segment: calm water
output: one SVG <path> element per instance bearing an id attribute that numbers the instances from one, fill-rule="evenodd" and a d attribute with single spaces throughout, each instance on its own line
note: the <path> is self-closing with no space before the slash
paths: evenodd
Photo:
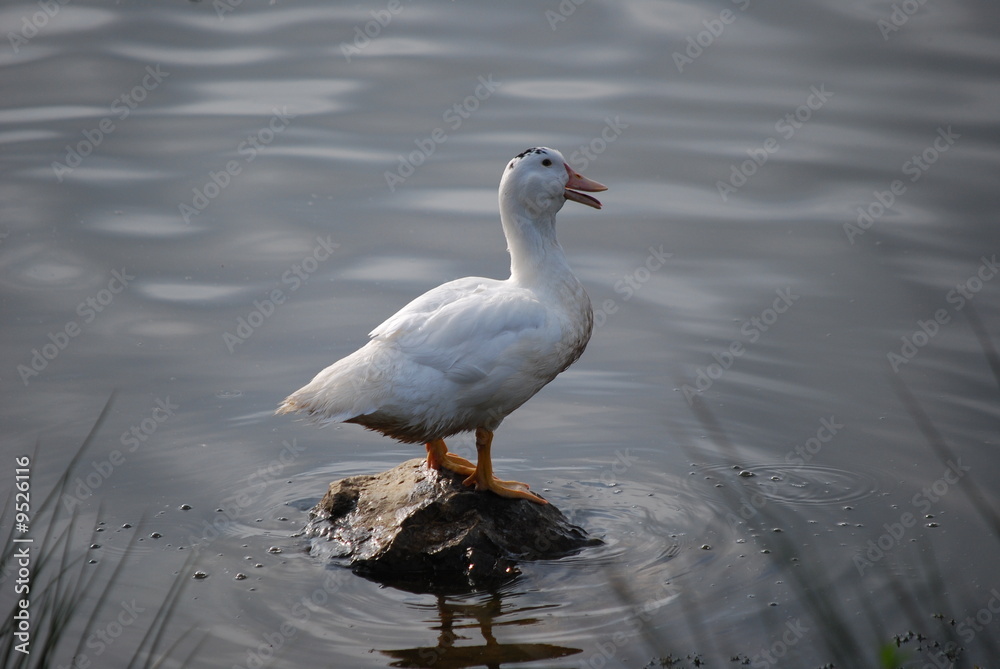
<path id="1" fill-rule="evenodd" d="M 734 655 L 754 666 L 815 666 L 847 655 L 856 666 L 874 666 L 879 645 L 912 630 L 966 648 L 957 666 L 990 662 L 991 638 L 1000 635 L 998 538 L 972 501 L 977 490 L 997 509 L 999 385 L 987 362 L 1000 322 L 996 179 L 1000 171 L 1000 10 L 979 0 L 915 2 L 523 2 L 483 9 L 445 2 L 198 2 L 104 4 L 75 0 L 68 4 L 16 2 L 3 7 L 0 256 L 3 472 L 16 455 L 33 454 L 32 483 L 38 496 L 54 484 L 112 392 L 118 390 L 110 415 L 75 471 L 62 508 L 79 512 L 76 548 L 106 580 L 130 543 L 135 547 L 94 624 L 80 653 L 97 666 L 125 666 L 176 578 L 188 581 L 166 631 L 170 643 L 192 628 L 165 665 L 198 667 L 423 666 L 639 667 L 663 656 L 727 667 Z M 560 216 L 560 239 L 598 310 L 596 333 L 584 358 L 504 423 L 493 449 L 499 473 L 532 484 L 606 544 L 569 559 L 521 566 L 521 576 L 495 591 L 444 596 L 382 587 L 308 555 L 294 535 L 331 479 L 388 468 L 421 452 L 351 426 L 321 430 L 271 413 L 278 402 L 330 362 L 354 350 L 372 327 L 422 291 L 461 275 L 507 276 L 508 262 L 496 207 L 496 186 L 507 159 L 534 144 L 559 148 L 579 171 L 608 185 L 602 212 L 567 204 Z M 817 602 L 827 602 L 857 646 L 844 645 Z M 917 406 L 946 444 L 935 450 L 913 416 Z M 908 667 L 937 661 L 912 640 Z M 14 585 L 6 578 L 0 598 L 7 611 Z M 451 448 L 472 451 L 471 439 L 458 437 Z M 84 635 L 82 618 L 66 634 Z M 68 667 L 74 643 L 58 659 Z"/>

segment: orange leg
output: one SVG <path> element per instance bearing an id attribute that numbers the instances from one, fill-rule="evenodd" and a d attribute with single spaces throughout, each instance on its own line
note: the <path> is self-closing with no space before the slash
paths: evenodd
<path id="1" fill-rule="evenodd" d="M 476 431 L 476 443 L 478 455 L 478 463 L 471 475 L 464 481 L 465 486 L 474 486 L 478 490 L 490 490 L 503 497 L 525 499 L 540 504 L 547 504 L 548 502 L 542 498 L 529 492 L 526 484 L 514 481 L 503 481 L 496 478 L 493 473 L 491 458 L 491 446 L 493 435 L 491 431 L 479 427 Z"/>
<path id="2" fill-rule="evenodd" d="M 475 470 L 475 466 L 469 461 L 459 456 L 447 451 L 447 447 L 443 439 L 437 439 L 425 444 L 427 451 L 427 463 L 429 467 L 436 469 L 446 469 L 464 475 L 471 475 Z"/>

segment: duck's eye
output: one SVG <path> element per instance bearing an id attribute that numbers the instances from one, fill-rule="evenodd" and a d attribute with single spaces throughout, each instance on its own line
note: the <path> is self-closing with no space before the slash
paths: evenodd
<path id="1" fill-rule="evenodd" d="M 547 158 L 542 161 L 542 165 L 548 167 L 552 165 L 552 161 Z"/>

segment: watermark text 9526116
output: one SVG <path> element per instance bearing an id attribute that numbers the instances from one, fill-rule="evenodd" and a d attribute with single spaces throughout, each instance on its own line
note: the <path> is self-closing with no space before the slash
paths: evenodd
<path id="1" fill-rule="evenodd" d="M 32 571 L 31 566 L 32 559 L 31 548 L 32 539 L 28 535 L 31 521 L 30 478 L 30 469 L 31 461 L 29 455 L 15 457 L 14 479 L 15 497 L 15 530 L 12 534 L 12 541 L 17 545 L 11 556 L 12 565 L 18 569 L 14 581 L 14 592 L 16 599 L 13 617 L 13 632 L 15 640 L 14 648 L 18 652 L 29 654 L 31 639 L 30 592 Z"/>

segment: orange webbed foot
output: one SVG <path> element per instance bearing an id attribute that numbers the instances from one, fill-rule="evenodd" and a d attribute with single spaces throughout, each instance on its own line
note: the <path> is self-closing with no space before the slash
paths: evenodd
<path id="1" fill-rule="evenodd" d="M 527 484 L 515 481 L 503 481 L 491 475 L 487 478 L 482 476 L 478 468 L 474 473 L 467 478 L 463 483 L 468 486 L 475 486 L 476 490 L 488 490 L 502 497 L 520 499 L 525 499 L 538 504 L 549 504 L 546 500 L 530 492 Z"/>
<path id="2" fill-rule="evenodd" d="M 474 472 L 476 468 L 472 462 L 455 454 L 448 452 L 445 443 L 442 439 L 438 439 L 431 442 L 426 443 L 427 453 L 427 463 L 429 467 L 440 470 L 445 469 L 460 474 L 468 476 Z"/>
<path id="3" fill-rule="evenodd" d="M 490 449 L 493 435 L 491 431 L 479 427 L 476 432 L 476 443 L 478 455 L 478 463 L 474 470 L 463 483 L 468 486 L 474 486 L 478 490 L 489 490 L 502 497 L 518 499 L 525 499 L 538 504 L 549 504 L 546 500 L 528 491 L 527 484 L 515 481 L 503 481 L 493 475 Z"/>

